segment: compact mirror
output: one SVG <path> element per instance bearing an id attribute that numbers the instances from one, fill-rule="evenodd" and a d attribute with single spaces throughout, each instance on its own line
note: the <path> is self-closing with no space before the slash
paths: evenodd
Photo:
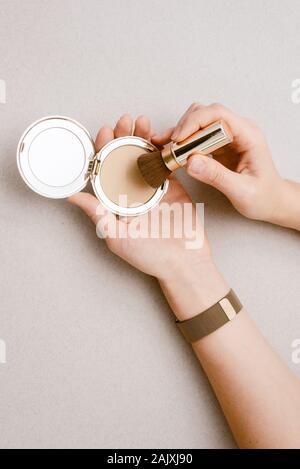
<path id="1" fill-rule="evenodd" d="M 34 191 L 43 196 L 53 198 L 64 198 L 80 191 L 86 186 L 89 176 L 88 172 L 89 164 L 95 154 L 94 144 L 92 139 L 87 130 L 74 120 L 58 116 L 54 116 L 40 120 L 29 127 L 24 133 L 19 143 L 17 153 L 17 158 L 19 170 L 26 184 Z"/>
<path id="2" fill-rule="evenodd" d="M 41 119 L 33 124 L 25 131 L 20 140 L 17 151 L 17 162 L 19 171 L 26 184 L 34 191 L 42 196 L 55 199 L 68 197 L 82 190 L 90 179 L 96 196 L 103 205 L 113 213 L 124 216 L 137 216 L 150 210 L 158 204 L 166 192 L 168 187 L 167 179 L 160 188 L 154 189 L 147 185 L 140 174 L 136 163 L 138 156 L 148 151 L 155 151 L 156 147 L 150 142 L 138 137 L 132 136 L 115 139 L 108 143 L 96 154 L 93 141 L 88 131 L 76 121 L 63 116 L 51 116 Z M 126 200 L 119 200 L 120 196 L 126 195 Z"/>

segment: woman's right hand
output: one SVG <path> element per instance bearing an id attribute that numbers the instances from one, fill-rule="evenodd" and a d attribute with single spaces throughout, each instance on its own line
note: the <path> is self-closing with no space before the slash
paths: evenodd
<path id="1" fill-rule="evenodd" d="M 285 190 L 286 182 L 279 175 L 274 165 L 265 137 L 259 128 L 250 120 L 240 116 L 220 104 L 213 104 L 206 106 L 194 102 L 188 109 L 179 121 L 175 128 L 153 138 L 155 144 L 165 144 L 169 138 L 178 143 L 200 129 L 222 119 L 229 125 L 233 135 L 233 142 L 214 153 L 214 158 L 209 158 L 200 153 L 196 153 L 189 158 L 186 168 L 189 175 L 200 181 L 210 185 L 224 193 L 239 212 L 248 218 L 267 221 L 276 223 L 276 216 Z"/>

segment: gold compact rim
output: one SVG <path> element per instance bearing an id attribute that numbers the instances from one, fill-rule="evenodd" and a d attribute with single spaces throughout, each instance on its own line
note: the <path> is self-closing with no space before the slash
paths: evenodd
<path id="1" fill-rule="evenodd" d="M 158 205 L 161 200 L 167 191 L 170 182 L 167 180 L 157 189 L 152 197 L 145 203 L 137 206 L 129 207 L 122 207 L 112 201 L 108 198 L 103 189 L 101 183 L 101 169 L 105 160 L 110 154 L 114 150 L 122 146 L 130 145 L 137 146 L 146 150 L 147 151 L 157 151 L 158 149 L 150 142 L 140 137 L 132 136 L 128 136 L 115 139 L 108 143 L 99 151 L 95 157 L 94 167 L 98 169 L 91 174 L 91 181 L 95 194 L 102 204 L 113 213 L 123 217 L 143 215 Z"/>

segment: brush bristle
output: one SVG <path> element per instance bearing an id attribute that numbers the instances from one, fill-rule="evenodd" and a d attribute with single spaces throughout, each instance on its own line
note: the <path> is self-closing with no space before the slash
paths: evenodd
<path id="1" fill-rule="evenodd" d="M 140 171 L 144 179 L 151 187 L 156 188 L 160 187 L 164 182 L 171 172 L 166 166 L 162 158 L 160 151 L 145 154 L 139 157 L 137 163 Z"/>

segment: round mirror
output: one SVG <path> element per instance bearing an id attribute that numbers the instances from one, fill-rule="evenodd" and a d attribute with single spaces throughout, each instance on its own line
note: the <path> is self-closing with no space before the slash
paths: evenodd
<path id="1" fill-rule="evenodd" d="M 88 179 L 88 166 L 95 153 L 93 142 L 88 132 L 78 123 L 70 119 L 62 117 L 49 117 L 39 121 L 28 128 L 23 135 L 19 143 L 17 156 L 19 169 L 22 176 L 28 186 L 33 190 L 43 196 L 54 198 L 62 198 L 67 197 L 79 191 L 85 187 Z"/>

